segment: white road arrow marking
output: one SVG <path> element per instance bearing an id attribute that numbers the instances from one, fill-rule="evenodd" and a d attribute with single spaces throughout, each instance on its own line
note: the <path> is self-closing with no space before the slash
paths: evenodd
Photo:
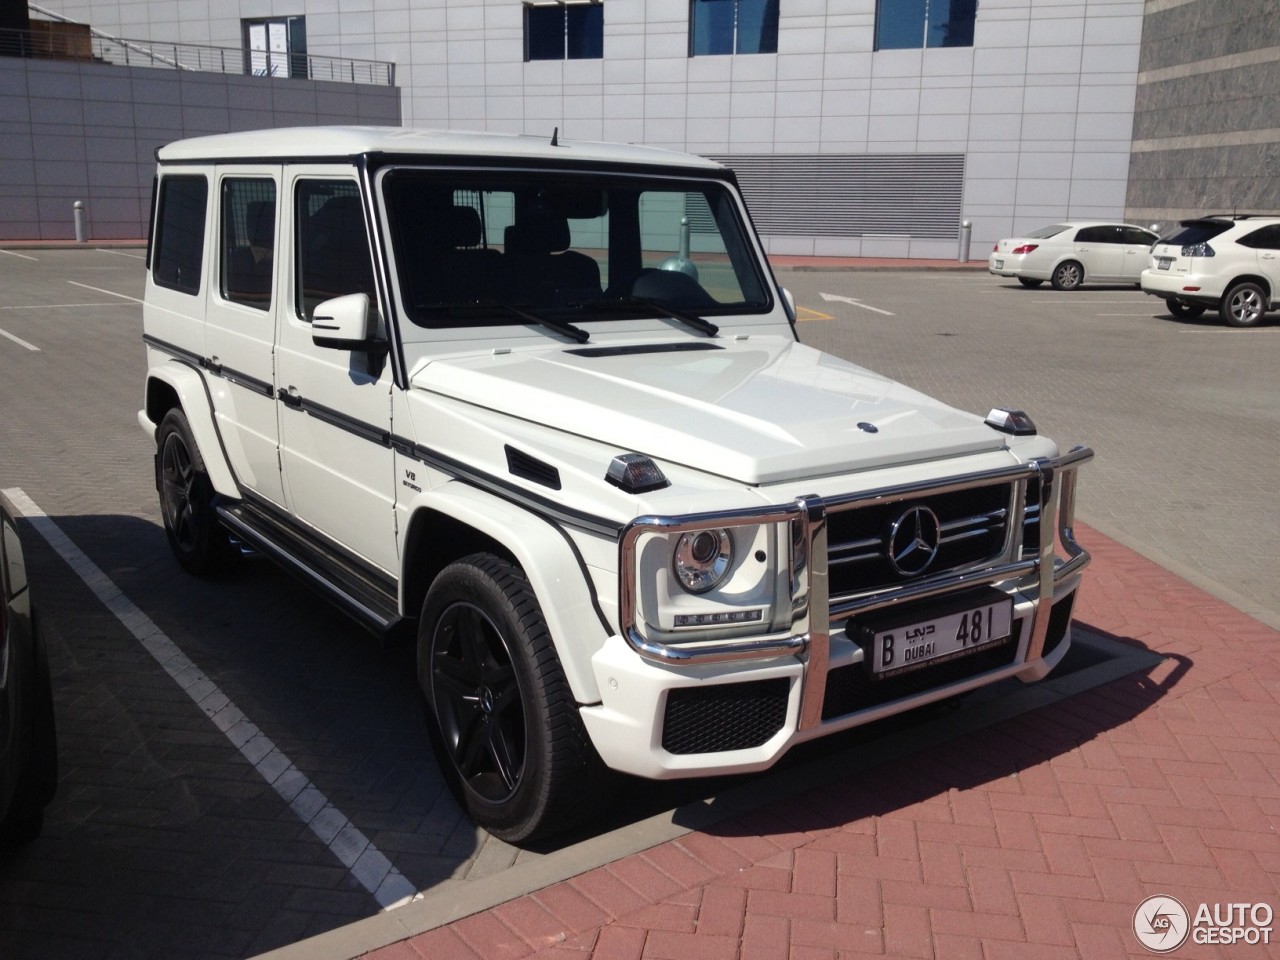
<path id="1" fill-rule="evenodd" d="M 846 303 L 867 310 L 887 316 L 895 316 L 892 312 L 868 305 L 854 298 L 820 292 L 820 296 L 826 301 L 836 301 Z"/>

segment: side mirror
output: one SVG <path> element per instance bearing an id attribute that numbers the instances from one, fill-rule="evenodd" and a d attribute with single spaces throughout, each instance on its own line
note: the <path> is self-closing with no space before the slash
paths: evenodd
<path id="1" fill-rule="evenodd" d="M 371 320 L 369 295 L 361 292 L 346 295 L 323 301 L 314 308 L 312 320 L 313 341 L 317 346 L 350 350 L 368 350 L 385 348 L 385 341 L 371 339 Z"/>

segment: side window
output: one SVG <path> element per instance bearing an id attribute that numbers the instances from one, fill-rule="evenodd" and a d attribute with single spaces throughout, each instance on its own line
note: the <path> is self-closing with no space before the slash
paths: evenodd
<path id="1" fill-rule="evenodd" d="M 1154 244 L 1157 238 L 1149 232 L 1137 227 L 1126 226 L 1122 228 L 1122 235 L 1124 244 L 1134 244 L 1146 246 L 1150 246 Z"/>
<path id="2" fill-rule="evenodd" d="M 1272 225 L 1261 228 L 1242 237 L 1237 241 L 1240 245 L 1257 249 L 1280 250 L 1280 225 Z"/>
<path id="3" fill-rule="evenodd" d="M 357 184 L 349 180 L 300 180 L 295 188 L 295 210 L 297 262 L 296 305 L 298 315 L 309 322 L 316 305 L 326 299 L 362 291 L 370 296 L 372 306 L 376 306 L 370 248 L 365 226 L 364 212 Z"/>
<path id="4" fill-rule="evenodd" d="M 220 287 L 222 296 L 227 300 L 265 311 L 270 307 L 274 259 L 276 192 L 275 182 L 268 178 L 227 178 L 222 181 L 220 221 L 221 253 L 221 270 Z"/>
<path id="5" fill-rule="evenodd" d="M 1120 243 L 1120 235 L 1116 227 L 1106 226 L 1096 226 L 1079 229 L 1075 239 L 1079 243 Z"/>
<path id="6" fill-rule="evenodd" d="M 191 175 L 162 176 L 159 192 L 153 274 L 155 282 L 159 285 L 193 295 L 200 291 L 208 188 L 206 177 Z"/>

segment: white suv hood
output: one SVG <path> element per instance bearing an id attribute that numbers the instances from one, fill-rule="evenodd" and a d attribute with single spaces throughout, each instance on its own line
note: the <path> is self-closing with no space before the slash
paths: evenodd
<path id="1" fill-rule="evenodd" d="M 1002 449 L 1006 438 L 976 418 L 866 370 L 787 339 L 769 336 L 738 340 L 699 340 L 619 346 L 610 344 L 430 360 L 411 377 L 413 387 L 600 441 L 622 452 L 638 452 L 753 485 Z"/>

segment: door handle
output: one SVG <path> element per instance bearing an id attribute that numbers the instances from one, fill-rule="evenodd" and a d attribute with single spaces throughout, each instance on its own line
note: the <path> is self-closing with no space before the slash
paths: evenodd
<path id="1" fill-rule="evenodd" d="M 302 398 L 295 385 L 290 385 L 286 388 L 279 389 L 277 395 L 279 400 L 287 406 L 300 409 L 302 405 Z"/>

